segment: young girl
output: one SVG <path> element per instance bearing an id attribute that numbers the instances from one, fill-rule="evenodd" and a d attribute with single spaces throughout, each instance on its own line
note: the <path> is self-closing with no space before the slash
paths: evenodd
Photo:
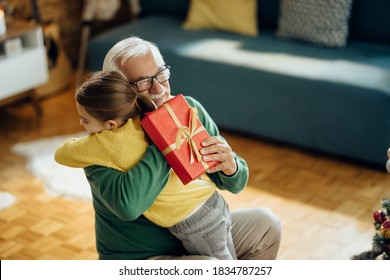
<path id="1" fill-rule="evenodd" d="M 156 109 L 156 105 L 146 95 L 133 91 L 127 79 L 117 72 L 97 72 L 87 81 L 76 90 L 76 106 L 81 118 L 79 123 L 91 134 L 85 137 L 68 139 L 56 150 L 55 159 L 58 163 L 71 167 L 83 168 L 93 165 L 99 165 L 125 171 L 134 167 L 144 156 L 149 144 L 140 124 L 140 120 L 145 113 Z M 167 183 L 155 201 L 143 215 L 149 220 L 162 227 L 168 228 L 170 232 L 183 242 L 184 247 L 190 254 L 206 255 L 221 259 L 237 259 L 230 230 L 231 226 L 230 212 L 226 203 L 220 194 L 216 190 L 216 186 L 212 181 L 199 179 L 183 185 L 173 170 L 171 169 Z M 167 71 L 163 72 L 164 77 L 158 77 L 162 82 L 169 79 L 169 67 Z M 136 188 L 148 188 L 151 186 L 130 186 Z"/>

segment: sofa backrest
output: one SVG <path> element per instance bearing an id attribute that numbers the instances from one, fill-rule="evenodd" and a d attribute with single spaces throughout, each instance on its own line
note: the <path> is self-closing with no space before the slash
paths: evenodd
<path id="1" fill-rule="evenodd" d="M 353 4 L 349 24 L 349 35 L 350 39 L 380 43 L 390 45 L 390 0 L 353 0 Z"/>
<path id="2" fill-rule="evenodd" d="M 167 15 L 176 17 L 184 19 L 186 18 L 190 3 L 190 0 L 165 0 L 161 1 L 151 0 L 139 0 L 141 7 L 141 17 L 145 16 L 156 15 Z"/>
<path id="3" fill-rule="evenodd" d="M 355 40 L 372 42 L 390 45 L 390 0 L 353 0 L 353 4 L 349 21 L 349 40 Z M 152 15 L 167 15 L 180 18 L 184 21 L 187 15 L 190 4 L 190 0 L 166 0 L 162 1 L 150 0 L 140 0 L 141 8 L 141 17 Z M 260 31 L 263 29 L 276 30 L 278 25 L 279 9 L 280 0 L 258 0 L 258 22 Z"/>

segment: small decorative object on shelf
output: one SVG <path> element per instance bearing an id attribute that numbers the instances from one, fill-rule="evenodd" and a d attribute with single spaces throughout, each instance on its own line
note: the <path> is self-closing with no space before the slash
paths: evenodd
<path id="1" fill-rule="evenodd" d="M 9 56 L 21 53 L 23 49 L 22 44 L 22 39 L 19 37 L 15 37 L 4 42 L 4 47 L 5 53 L 8 57 Z"/>
<path id="2" fill-rule="evenodd" d="M 353 257 L 352 259 L 359 260 L 365 259 L 367 260 L 371 259 L 372 260 L 390 260 L 390 199 L 382 199 L 382 208 L 378 210 L 373 213 L 374 224 L 376 232 L 373 238 L 373 247 L 371 251 L 364 252 L 360 254 Z"/>

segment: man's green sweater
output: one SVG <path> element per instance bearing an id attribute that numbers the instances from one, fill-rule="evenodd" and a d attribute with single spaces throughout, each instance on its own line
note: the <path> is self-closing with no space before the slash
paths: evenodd
<path id="1" fill-rule="evenodd" d="M 84 169 L 91 188 L 95 213 L 95 224 L 97 249 L 100 259 L 144 259 L 157 255 L 183 255 L 187 254 L 180 241 L 165 228 L 159 227 L 148 220 L 142 215 L 151 205 L 164 187 L 170 175 L 170 167 L 154 145 L 150 145 L 142 159 L 131 169 L 126 172 L 100 166 L 91 166 Z M 221 172 L 207 174 L 220 190 L 227 190 L 233 193 L 238 193 L 245 187 L 248 179 L 248 168 L 246 162 L 235 154 L 236 163 L 238 167 L 237 172 L 232 176 L 226 176 Z M 219 136 L 218 128 L 200 103 L 190 97 L 185 97 L 189 104 L 198 109 L 198 117 L 211 136 Z"/>

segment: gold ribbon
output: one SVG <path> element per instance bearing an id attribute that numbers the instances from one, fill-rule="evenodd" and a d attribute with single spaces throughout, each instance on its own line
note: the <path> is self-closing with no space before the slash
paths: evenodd
<path id="1" fill-rule="evenodd" d="M 198 115 L 197 109 L 192 107 L 190 109 L 189 123 L 188 126 L 183 126 L 180 122 L 176 115 L 169 104 L 163 104 L 174 121 L 177 127 L 179 128 L 176 137 L 176 141 L 161 152 L 165 156 L 171 152 L 176 149 L 179 150 L 181 146 L 184 142 L 188 142 L 190 149 L 190 163 L 192 164 L 194 161 L 194 156 L 197 160 L 197 161 L 202 163 L 205 168 L 208 168 L 208 166 L 202 159 L 201 155 L 195 142 L 193 139 L 193 136 L 206 129 L 202 126 L 196 128 L 197 125 Z"/>

